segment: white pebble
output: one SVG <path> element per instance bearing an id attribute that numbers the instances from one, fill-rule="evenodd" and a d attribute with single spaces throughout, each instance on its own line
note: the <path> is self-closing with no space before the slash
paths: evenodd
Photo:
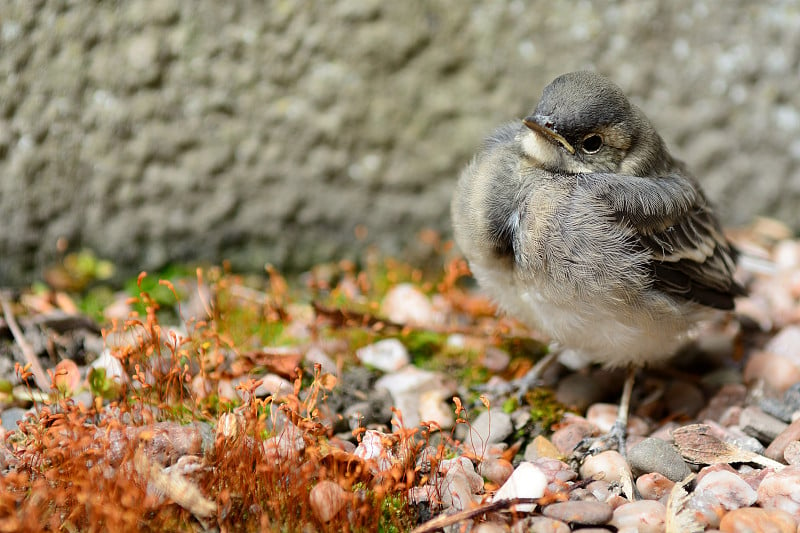
<path id="1" fill-rule="evenodd" d="M 495 502 L 506 499 L 519 498 L 541 498 L 547 486 L 547 480 L 545 475 L 537 466 L 532 463 L 526 462 L 521 462 L 508 479 L 496 493 L 492 499 Z M 535 504 L 523 504 L 515 506 L 519 512 L 531 512 L 535 509 Z"/>

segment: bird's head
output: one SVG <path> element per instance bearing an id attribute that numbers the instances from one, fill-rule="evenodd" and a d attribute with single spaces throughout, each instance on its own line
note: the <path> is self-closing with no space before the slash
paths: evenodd
<path id="1" fill-rule="evenodd" d="M 559 76 L 546 87 L 534 112 L 525 118 L 518 138 L 523 153 L 533 164 L 555 172 L 578 173 L 609 172 L 640 176 L 667 171 L 674 163 L 661 138 L 643 112 L 630 103 L 619 87 L 606 78 L 593 72 L 579 71 Z"/>

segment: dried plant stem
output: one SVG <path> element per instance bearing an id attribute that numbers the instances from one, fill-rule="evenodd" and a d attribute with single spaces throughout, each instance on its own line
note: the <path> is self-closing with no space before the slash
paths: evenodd
<path id="1" fill-rule="evenodd" d="M 27 365 L 29 365 L 35 381 L 40 390 L 45 391 L 49 391 L 51 385 L 51 381 L 46 374 L 43 369 L 33 348 L 25 337 L 16 320 L 10 303 L 5 295 L 0 295 L 0 303 L 7 323 L 17 344 L 22 352 Z"/>

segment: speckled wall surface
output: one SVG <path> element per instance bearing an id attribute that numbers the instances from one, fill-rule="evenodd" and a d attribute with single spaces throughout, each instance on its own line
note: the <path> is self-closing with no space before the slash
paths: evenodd
<path id="1" fill-rule="evenodd" d="M 0 3 L 0 286 L 40 277 L 42 267 L 56 256 L 56 241 L 63 236 L 72 248 L 88 247 L 130 272 L 158 267 L 170 261 L 230 259 L 236 267 L 260 270 L 266 261 L 288 269 L 359 254 L 354 229 L 360 224 L 368 230 L 367 242 L 378 242 L 387 253 L 419 252 L 414 235 L 426 226 L 449 233 L 448 200 L 459 171 L 492 127 L 530 111 L 547 81 L 565 71 L 591 67 L 613 78 L 649 114 L 675 153 L 690 164 L 728 224 L 744 224 L 760 213 L 776 216 L 800 228 L 800 6 L 795 2 L 704 2 L 695 0 L 610 2 L 436 1 L 385 2 L 368 0 L 239 2 L 157 0 L 113 2 L 55 2 L 12 0 Z"/>

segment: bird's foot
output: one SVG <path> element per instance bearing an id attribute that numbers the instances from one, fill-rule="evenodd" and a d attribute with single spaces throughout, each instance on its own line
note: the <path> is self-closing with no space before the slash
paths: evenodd
<path id="1" fill-rule="evenodd" d="M 572 458 L 580 464 L 589 456 L 596 455 L 602 452 L 610 450 L 617 450 L 623 457 L 626 456 L 626 448 L 627 430 L 625 422 L 617 420 L 609 431 L 609 432 L 598 437 L 589 437 L 582 440 L 575 448 L 572 453 Z"/>

